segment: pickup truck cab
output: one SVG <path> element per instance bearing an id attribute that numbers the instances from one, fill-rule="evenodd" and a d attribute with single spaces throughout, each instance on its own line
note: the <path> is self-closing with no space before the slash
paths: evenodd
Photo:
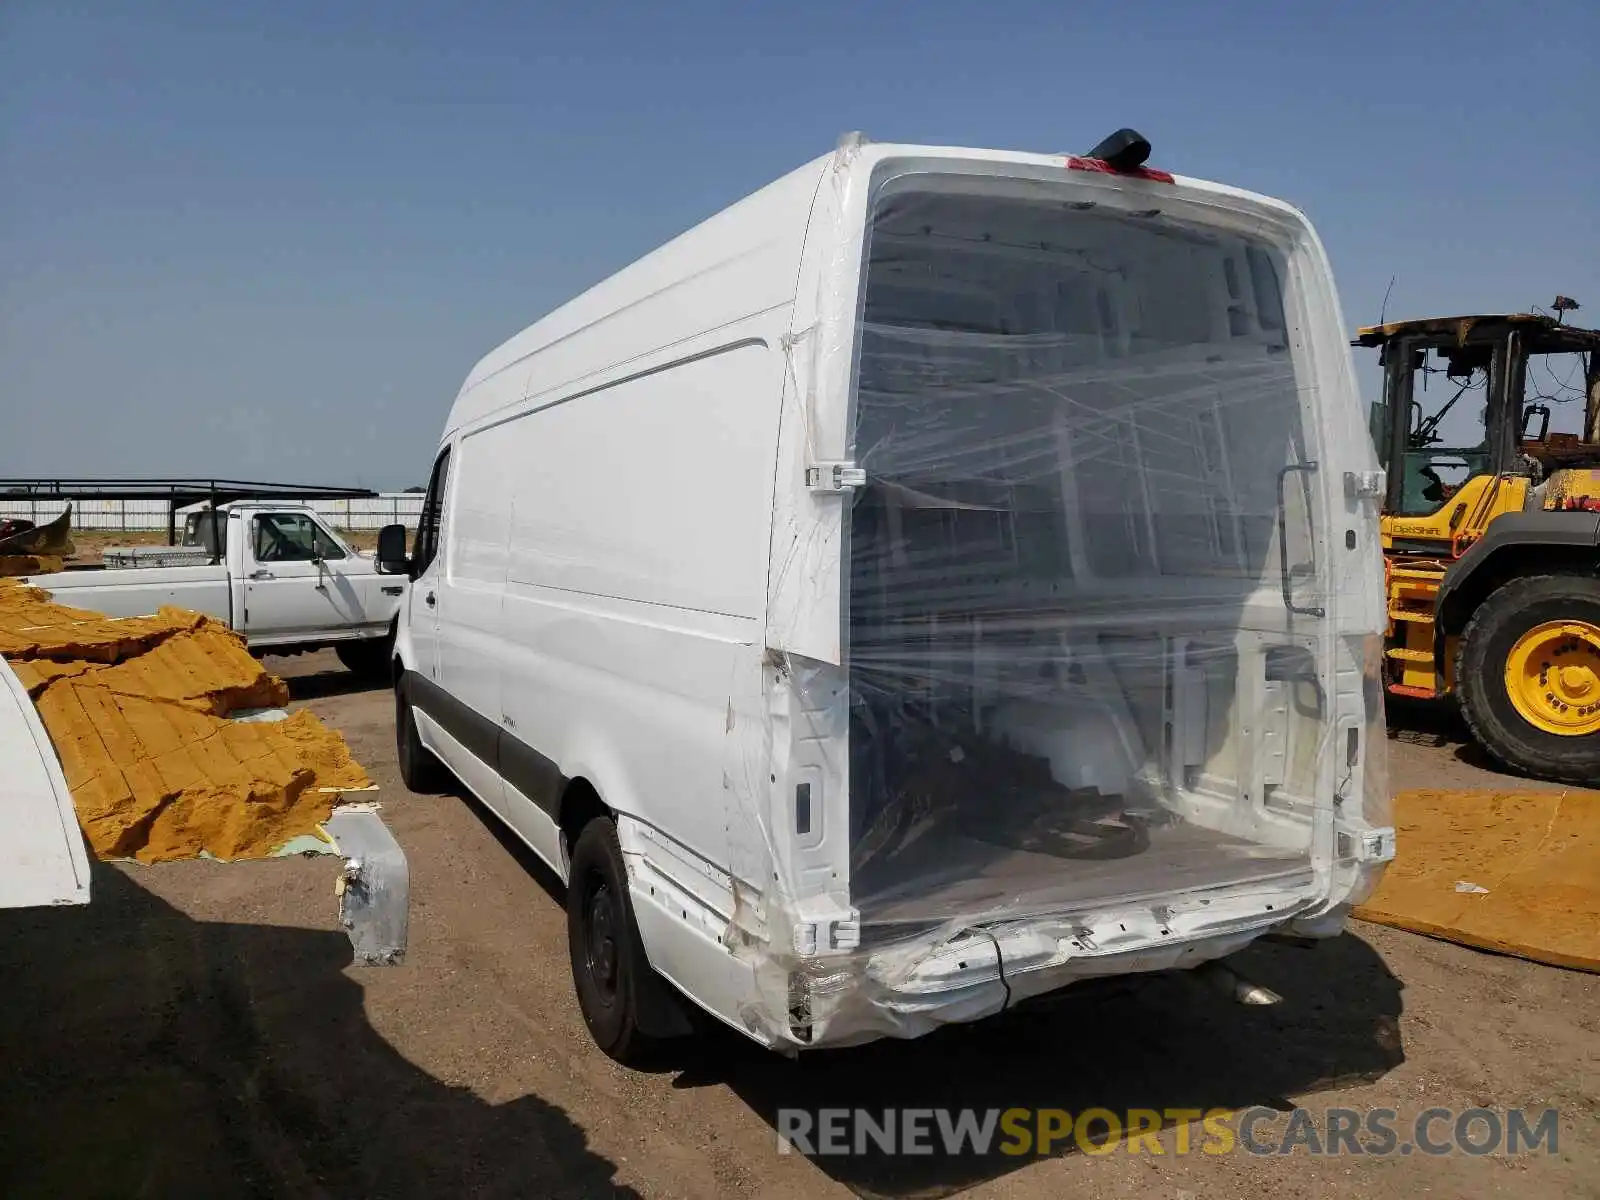
<path id="1" fill-rule="evenodd" d="M 183 543 L 203 553 L 200 563 L 124 568 L 75 566 L 62 572 L 31 577 L 27 582 L 52 592 L 60 602 L 117 616 L 144 615 L 167 604 L 206 613 L 245 635 L 252 652 L 297 653 L 331 646 L 350 670 L 381 675 L 387 668 L 396 614 L 407 584 L 403 577 L 381 574 L 373 558 L 350 547 L 307 505 L 237 502 L 188 516 Z"/>

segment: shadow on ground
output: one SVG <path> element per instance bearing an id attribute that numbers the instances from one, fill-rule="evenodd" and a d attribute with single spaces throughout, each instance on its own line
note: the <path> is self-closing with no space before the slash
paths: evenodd
<path id="1" fill-rule="evenodd" d="M 305 701 L 366 692 L 387 690 L 388 684 L 386 680 L 359 675 L 342 667 L 310 673 L 289 673 L 273 667 L 278 664 L 268 664 L 268 670 L 281 675 L 288 685 L 291 701 Z"/>
<path id="2" fill-rule="evenodd" d="M 1412 741 L 1426 742 L 1437 746 L 1471 744 L 1471 734 L 1454 700 L 1428 700 L 1389 696 L 1385 700 L 1385 712 L 1390 734 Z"/>
<path id="3" fill-rule="evenodd" d="M 1259 942 L 1227 960 L 1240 973 L 1285 997 L 1278 1007 L 1245 1007 L 1221 996 L 1187 973 L 1169 973 L 1087 984 L 1039 999 L 1002 1016 L 907 1042 L 884 1041 L 849 1050 L 821 1051 L 786 1060 L 703 1015 L 699 1036 L 665 1044 L 649 1070 L 673 1075 L 676 1088 L 728 1086 L 772 1128 L 775 1153 L 780 1109 L 864 1108 L 879 1117 L 884 1109 L 1064 1109 L 1075 1114 L 1095 1106 L 1123 1113 L 1130 1109 L 1292 1108 L 1295 1098 L 1381 1077 L 1405 1060 L 1398 1022 L 1403 1009 L 1401 984 L 1374 950 L 1355 933 L 1309 946 Z M 1027 1165 L 1032 1159 L 992 1150 L 984 1155 L 943 1153 L 915 1157 L 887 1155 L 870 1146 L 864 1155 L 812 1157 L 813 1165 L 860 1196 L 907 1200 L 950 1196 Z M 464 800 L 561 906 L 565 894 L 555 875 L 475 800 Z"/>
<path id="4" fill-rule="evenodd" d="M 523 1197 L 634 1196 L 613 1182 L 613 1165 L 587 1148 L 584 1134 L 560 1109 L 531 1096 L 497 1106 L 436 1080 L 398 1055 L 368 1023 L 347 940 L 337 932 L 193 921 L 110 867 L 96 867 L 89 907 L 0 913 L 0 1045 L 4 1048 L 4 1087 L 0 1091 L 0 1193 L 7 1197 Z"/>
<path id="5" fill-rule="evenodd" d="M 1385 705 L 1389 735 L 1393 740 L 1450 749 L 1455 759 L 1467 766 L 1516 779 L 1518 775 L 1491 757 L 1475 740 L 1454 699 L 1428 700 L 1391 696 L 1386 698 Z"/>
<path id="6" fill-rule="evenodd" d="M 780 1109 L 909 1109 L 1063 1109 L 1075 1115 L 1095 1106 L 1111 1110 L 1240 1109 L 1256 1105 L 1285 1109 L 1310 1093 L 1380 1077 L 1405 1060 L 1399 1034 L 1400 986 L 1371 947 L 1350 934 L 1312 949 L 1257 945 L 1230 960 L 1242 971 L 1287 997 L 1277 1009 L 1245 1008 L 1206 989 L 1191 975 L 1158 975 L 1070 989 L 986 1022 L 944 1030 L 918 1043 L 882 1042 L 851 1050 L 817 1053 L 787 1064 L 737 1044 L 732 1033 L 718 1039 L 717 1055 L 700 1065 L 683 1067 L 677 1086 L 726 1083 L 776 1131 Z M 813 1157 L 814 1165 L 862 1197 L 945 1197 L 1009 1173 L 1033 1160 L 1000 1152 L 1001 1135 L 987 1154 L 946 1153 L 933 1134 L 934 1154 L 890 1157 L 869 1146 L 866 1155 Z M 1052 1153 L 1076 1153 L 1069 1139 Z"/>

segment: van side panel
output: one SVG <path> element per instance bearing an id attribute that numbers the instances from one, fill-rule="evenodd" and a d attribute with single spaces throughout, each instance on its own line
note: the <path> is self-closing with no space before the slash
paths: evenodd
<path id="1" fill-rule="evenodd" d="M 754 998 L 754 963 L 746 951 L 763 937 L 761 888 L 771 877 L 771 851 L 762 822 L 772 758 L 763 669 L 777 441 L 790 343 L 813 332 L 793 328 L 795 296 L 812 204 L 831 155 L 787 176 L 621 271 L 493 351 L 474 368 L 452 408 L 443 439 L 458 446 L 457 490 L 444 515 L 445 568 L 439 598 L 440 649 L 458 665 L 441 688 L 471 710 L 473 729 L 493 718 L 493 796 L 480 796 L 559 873 L 568 866 L 557 821 L 567 784 L 581 778 L 616 812 L 644 946 L 653 964 L 703 1006 L 735 1025 Z M 494 545 L 504 536 L 497 580 Z"/>
<path id="2" fill-rule="evenodd" d="M 493 436 L 498 431 L 490 430 L 463 437 L 454 452 L 456 466 L 447 508 L 450 513 L 448 536 L 441 544 L 451 585 L 499 592 L 506 578 L 506 554 L 511 529 L 511 493 L 519 468 L 503 438 Z"/>
<path id="3" fill-rule="evenodd" d="M 581 397 L 537 410 L 471 439 L 501 438 L 518 466 L 507 580 L 521 586 L 753 619 L 762 616 L 781 362 L 778 352 L 761 341 L 748 339 L 664 366 Z"/>
<path id="4" fill-rule="evenodd" d="M 725 879 L 729 825 L 747 805 L 735 796 L 753 794 L 744 755 L 736 750 L 737 710 L 759 711 L 761 634 L 783 361 L 779 343 L 788 314 L 781 311 L 750 319 L 678 357 L 602 389 L 527 413 L 486 430 L 520 466 L 512 492 L 512 530 L 505 595 L 504 708 L 509 735 L 555 765 L 561 778 L 589 779 L 609 806 L 660 830 Z M 508 776 L 509 783 L 544 805 L 554 805 L 549 776 L 530 769 L 528 787 Z M 503 752 L 503 770 L 519 756 Z"/>
<path id="5" fill-rule="evenodd" d="M 578 296 L 497 348 L 476 365 L 459 395 L 446 428 L 450 430 L 483 422 L 509 401 L 519 399 L 487 384 L 506 376 L 532 396 L 568 394 L 596 372 L 637 361 L 711 330 L 728 327 L 753 313 L 794 301 L 796 271 L 814 195 L 830 156 L 811 162 L 710 218 Z"/>

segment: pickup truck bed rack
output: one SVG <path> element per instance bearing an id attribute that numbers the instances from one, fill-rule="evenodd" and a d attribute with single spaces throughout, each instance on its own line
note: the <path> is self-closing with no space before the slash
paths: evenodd
<path id="1" fill-rule="evenodd" d="M 82 479 L 43 477 L 39 478 L 0 478 L 0 499 L 54 500 L 105 499 L 163 500 L 169 501 L 168 545 L 177 545 L 177 510 L 191 504 L 207 502 L 213 507 L 244 499 L 286 500 L 339 499 L 368 499 L 378 494 L 370 489 L 196 478 L 98 478 Z"/>

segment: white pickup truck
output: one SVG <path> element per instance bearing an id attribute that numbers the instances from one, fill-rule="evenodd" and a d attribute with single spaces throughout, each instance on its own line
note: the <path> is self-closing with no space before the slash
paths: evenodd
<path id="1" fill-rule="evenodd" d="M 381 573 L 374 559 L 350 547 L 307 505 L 237 501 L 188 515 L 182 543 L 200 553 L 196 564 L 122 568 L 78 567 L 25 580 L 54 594 L 59 602 L 116 616 L 144 615 L 168 604 L 212 615 L 245 635 L 252 652 L 297 653 L 332 646 L 347 667 L 361 674 L 383 675 L 388 669 L 396 615 L 407 585 L 406 577 Z"/>

